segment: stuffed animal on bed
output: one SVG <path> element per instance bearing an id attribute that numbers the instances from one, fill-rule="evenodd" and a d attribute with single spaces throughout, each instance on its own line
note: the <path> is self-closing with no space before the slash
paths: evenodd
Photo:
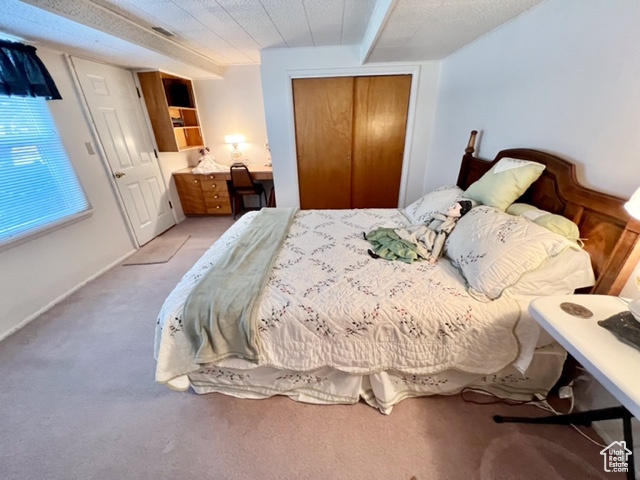
<path id="1" fill-rule="evenodd" d="M 437 213 L 430 220 L 428 224 L 412 225 L 402 228 L 387 228 L 381 227 L 370 232 L 364 236 L 373 245 L 373 250 L 368 250 L 369 255 L 376 259 L 380 257 L 390 260 L 398 260 L 408 263 L 425 259 L 433 265 L 442 254 L 446 239 L 462 216 L 466 214 L 473 206 L 471 200 L 459 200 L 450 207 L 445 214 Z"/>

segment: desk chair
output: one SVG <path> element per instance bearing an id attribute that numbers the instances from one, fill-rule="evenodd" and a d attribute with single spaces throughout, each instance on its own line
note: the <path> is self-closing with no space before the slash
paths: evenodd
<path id="1" fill-rule="evenodd" d="M 258 195 L 261 209 L 263 206 L 262 198 L 264 195 L 264 203 L 267 203 L 266 193 L 263 185 L 259 183 L 254 182 L 246 165 L 239 163 L 233 163 L 230 168 L 232 197 L 232 211 L 234 220 L 236 219 L 237 211 L 236 203 L 238 199 L 246 195 Z"/>

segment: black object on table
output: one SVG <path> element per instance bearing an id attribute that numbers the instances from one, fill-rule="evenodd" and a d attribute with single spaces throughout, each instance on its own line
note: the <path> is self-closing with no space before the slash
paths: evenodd
<path id="1" fill-rule="evenodd" d="M 610 331 L 621 341 L 637 349 L 640 349 L 640 322 L 638 322 L 630 311 L 623 311 L 607 318 L 607 319 L 598 321 L 597 324 Z"/>

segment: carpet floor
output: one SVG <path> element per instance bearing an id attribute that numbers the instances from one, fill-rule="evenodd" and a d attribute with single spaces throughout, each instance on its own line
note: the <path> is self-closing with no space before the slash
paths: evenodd
<path id="1" fill-rule="evenodd" d="M 122 265 L 137 265 L 163 263 L 168 262 L 189 238 L 189 235 L 175 234 L 176 229 L 172 227 L 169 231 L 165 232 L 142 247 L 122 263 Z"/>
<path id="2" fill-rule="evenodd" d="M 229 218 L 189 218 L 174 228 L 191 237 L 167 264 L 116 266 L 0 343 L 0 480 L 75 479 L 118 480 L 177 479 L 565 479 L 625 478 L 615 474 L 604 474 L 599 448 L 568 427 L 506 424 L 493 424 L 492 415 L 545 415 L 532 406 L 479 405 L 463 401 L 460 396 L 419 398 L 402 401 L 388 417 L 362 403 L 349 406 L 318 406 L 298 403 L 282 396 L 263 400 L 243 400 L 218 394 L 201 395 L 173 391 L 154 383 L 153 339 L 156 316 L 166 296 L 192 264 L 233 221 Z M 585 430 L 596 439 L 595 431 Z"/>

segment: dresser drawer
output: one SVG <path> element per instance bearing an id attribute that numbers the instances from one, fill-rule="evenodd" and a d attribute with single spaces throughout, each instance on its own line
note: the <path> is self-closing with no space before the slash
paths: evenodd
<path id="1" fill-rule="evenodd" d="M 207 179 L 201 181 L 201 188 L 204 192 L 215 191 L 220 192 L 222 191 L 227 192 L 227 184 L 225 179 L 218 180 L 214 179 L 214 180 Z"/>
<path id="2" fill-rule="evenodd" d="M 183 210 L 186 215 L 230 215 L 232 211 L 227 184 L 227 179 L 225 173 L 199 174 L 194 174 L 185 171 L 173 174 Z"/>
<path id="3" fill-rule="evenodd" d="M 204 199 L 206 204 L 213 204 L 228 203 L 230 202 L 229 195 L 227 190 L 222 191 L 220 190 L 203 190 Z"/>
<path id="4" fill-rule="evenodd" d="M 226 204 L 221 204 L 213 205 L 207 204 L 206 210 L 207 209 L 207 214 L 223 214 L 227 215 L 232 213 L 231 205 L 228 203 Z"/>
<path id="5" fill-rule="evenodd" d="M 200 174 L 198 175 L 202 177 L 202 180 L 220 180 L 225 181 L 227 177 L 224 173 L 209 173 L 207 174 Z"/>

